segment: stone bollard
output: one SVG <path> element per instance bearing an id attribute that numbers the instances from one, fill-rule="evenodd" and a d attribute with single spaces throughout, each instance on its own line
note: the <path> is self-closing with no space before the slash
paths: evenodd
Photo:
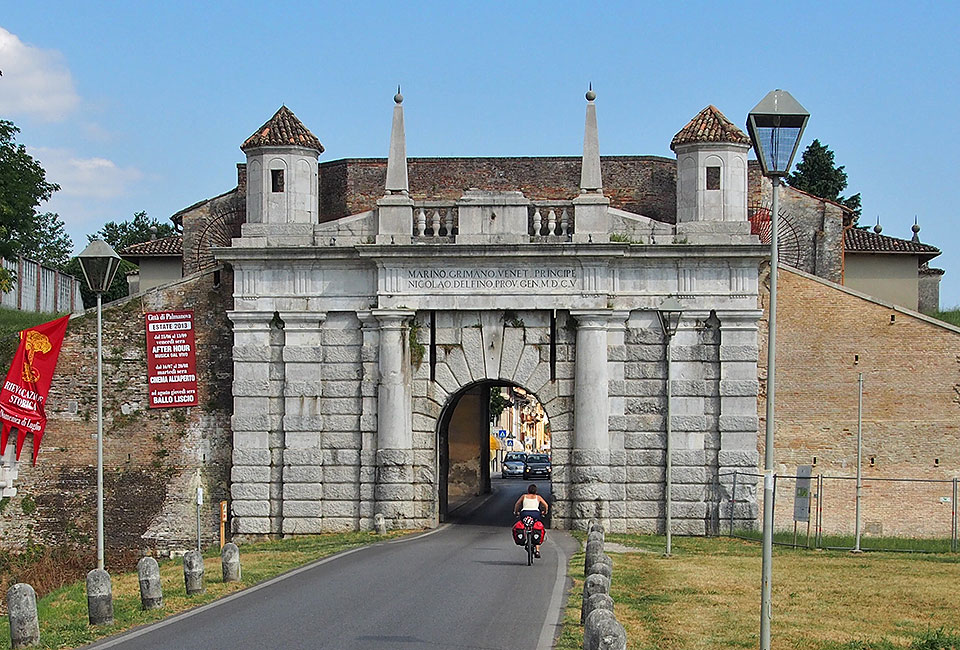
<path id="1" fill-rule="evenodd" d="M 112 585 L 109 573 L 103 569 L 93 569 L 86 575 L 87 602 L 88 606 L 88 617 L 90 625 L 109 625 L 113 623 Z"/>
<path id="2" fill-rule="evenodd" d="M 586 611 L 588 600 L 592 595 L 600 593 L 609 595 L 610 589 L 610 580 L 605 576 L 598 574 L 593 574 L 586 577 L 583 588 L 581 617 L 580 622 L 584 625 L 586 618 Z"/>
<path id="3" fill-rule="evenodd" d="M 156 560 L 152 557 L 144 557 L 137 563 L 137 568 L 140 592 L 141 606 L 142 610 L 149 610 L 163 608 L 163 603 L 162 588 L 158 564 Z"/>
<path id="4" fill-rule="evenodd" d="M 196 595 L 204 592 L 204 585 L 203 581 L 204 567 L 202 554 L 198 551 L 194 550 L 184 554 L 183 559 L 183 565 L 185 586 L 187 595 Z"/>
<path id="5" fill-rule="evenodd" d="M 11 648 L 15 650 L 39 643 L 39 626 L 35 592 L 31 585 L 24 583 L 16 583 L 9 588 L 6 595 L 6 601 L 10 628 Z"/>
<path id="6" fill-rule="evenodd" d="M 590 567 L 604 555 L 603 542 L 588 541 L 585 551 L 584 568 L 586 569 Z"/>
<path id="7" fill-rule="evenodd" d="M 240 581 L 241 577 L 241 567 L 239 549 L 234 543 L 228 543 L 224 545 L 221 553 L 222 577 L 224 583 Z"/>
<path id="8" fill-rule="evenodd" d="M 605 618 L 598 622 L 595 635 L 597 650 L 627 650 L 627 640 L 625 630 L 616 618 L 610 619 Z"/>
<path id="9" fill-rule="evenodd" d="M 598 520 L 591 520 L 587 528 L 587 533 L 597 532 L 602 535 L 605 533 L 605 529 L 602 523 Z"/>
<path id="10" fill-rule="evenodd" d="M 376 513 L 374 516 L 374 529 L 377 535 L 381 535 L 385 534 L 387 530 L 386 526 L 386 522 L 383 513 Z"/>
<path id="11" fill-rule="evenodd" d="M 588 620 L 591 613 L 597 609 L 606 609 L 612 612 L 614 608 L 614 601 L 608 594 L 602 593 L 595 593 L 588 598 L 584 610 L 584 620 Z"/>
<path id="12" fill-rule="evenodd" d="M 609 579 L 612 579 L 612 566 L 602 560 L 598 560 L 586 570 L 585 576 L 596 574 L 602 575 Z"/>
<path id="13" fill-rule="evenodd" d="M 599 650 L 602 636 L 602 631 L 610 627 L 612 623 L 616 623 L 616 619 L 613 611 L 601 608 L 592 611 L 584 623 L 584 633 L 583 650 Z"/>

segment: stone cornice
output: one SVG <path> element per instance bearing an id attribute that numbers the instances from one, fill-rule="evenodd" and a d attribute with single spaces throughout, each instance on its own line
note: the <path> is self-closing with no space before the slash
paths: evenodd
<path id="1" fill-rule="evenodd" d="M 597 243 L 593 244 L 515 244 L 503 245 L 449 244 L 371 245 L 350 246 L 256 247 L 227 247 L 214 249 L 218 260 L 234 263 L 252 261 L 269 260 L 273 263 L 306 260 L 324 261 L 328 260 L 387 259 L 392 260 L 409 259 L 421 261 L 427 258 L 522 258 L 526 259 L 585 258 L 605 258 L 609 260 L 654 258 L 659 259 L 720 258 L 743 258 L 762 259 L 769 256 L 769 247 L 761 244 L 720 245 L 668 244 L 646 245 L 619 243 Z"/>

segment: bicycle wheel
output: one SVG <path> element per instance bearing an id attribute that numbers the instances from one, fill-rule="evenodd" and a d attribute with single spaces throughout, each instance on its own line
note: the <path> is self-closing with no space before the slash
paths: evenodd
<path id="1" fill-rule="evenodd" d="M 528 566 L 532 565 L 534 560 L 534 546 L 532 538 L 532 535 L 528 533 L 527 535 L 526 544 Z"/>

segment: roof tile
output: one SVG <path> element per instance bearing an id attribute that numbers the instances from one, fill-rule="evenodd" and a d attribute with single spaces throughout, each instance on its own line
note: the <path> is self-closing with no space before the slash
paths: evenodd
<path id="1" fill-rule="evenodd" d="M 750 145 L 751 143 L 748 137 L 713 105 L 709 105 L 701 111 L 682 129 L 674 137 L 671 143 L 671 149 L 675 151 L 678 145 L 707 142 L 725 142 Z"/>
<path id="2" fill-rule="evenodd" d="M 130 245 L 119 252 L 122 257 L 176 256 L 183 254 L 183 239 L 182 235 L 175 235 Z"/>
<path id="3" fill-rule="evenodd" d="M 253 148 L 269 146 L 298 146 L 312 148 L 322 153 L 324 149 L 317 137 L 309 131 L 290 109 L 283 105 L 272 117 L 246 140 L 241 146 L 241 150 L 246 151 Z"/>
<path id="4" fill-rule="evenodd" d="M 933 246 L 908 240 L 891 237 L 873 232 L 865 228 L 851 228 L 845 231 L 844 239 L 845 251 L 859 253 L 895 253 L 916 254 L 925 259 L 930 259 L 939 255 L 941 251 Z"/>

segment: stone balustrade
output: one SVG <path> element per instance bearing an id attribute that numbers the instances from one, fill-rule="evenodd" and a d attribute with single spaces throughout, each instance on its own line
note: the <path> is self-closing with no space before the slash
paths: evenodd
<path id="1" fill-rule="evenodd" d="M 529 210 L 528 227 L 528 234 L 536 241 L 569 241 L 574 231 L 574 210 L 572 201 L 533 201 Z"/>
<path id="2" fill-rule="evenodd" d="M 411 233 L 414 242 L 429 243 L 455 243 L 459 230 L 459 212 L 457 203 L 453 201 L 414 201 L 414 207 Z M 571 241 L 575 228 L 573 201 L 541 200 L 531 202 L 528 207 L 527 234 L 535 242 L 564 242 Z"/>
<path id="3" fill-rule="evenodd" d="M 413 228 L 412 233 L 414 241 L 425 242 L 453 242 L 458 232 L 458 212 L 456 203 L 451 201 L 416 201 L 414 206 Z"/>

